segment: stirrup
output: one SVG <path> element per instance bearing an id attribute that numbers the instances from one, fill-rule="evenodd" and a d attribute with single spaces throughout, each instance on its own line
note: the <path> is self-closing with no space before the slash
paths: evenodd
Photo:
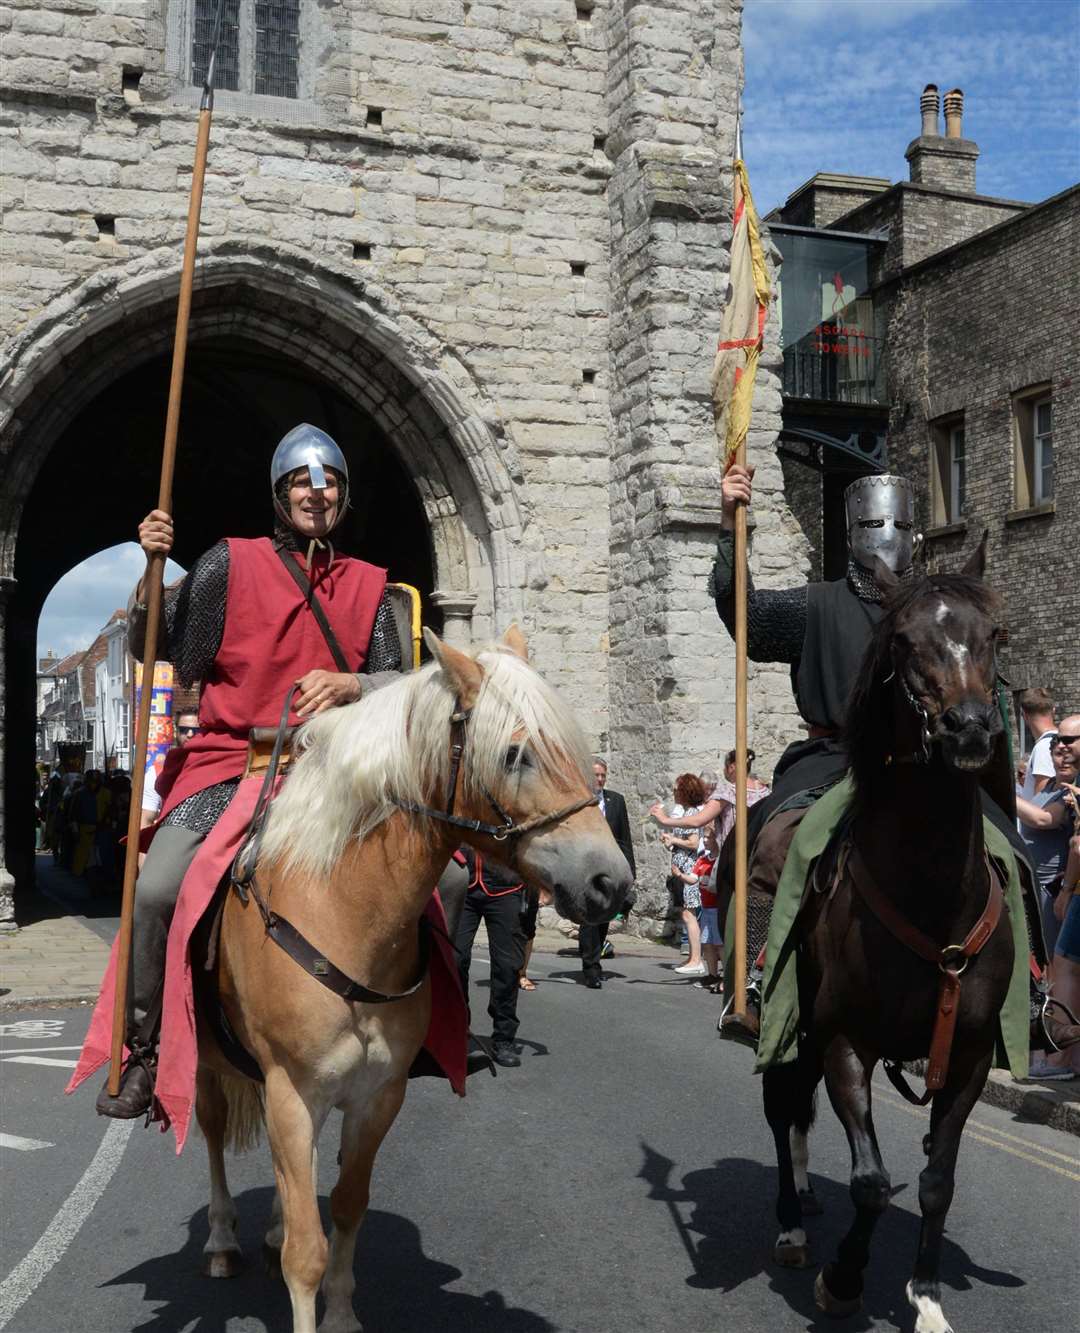
<path id="1" fill-rule="evenodd" d="M 1080 1027 L 1080 1021 L 1066 1003 L 1055 998 L 1048 991 L 1043 994 L 1042 1004 L 1039 1015 L 1039 1025 L 1046 1042 L 1047 1051 L 1057 1052 L 1067 1048 L 1059 1045 L 1051 1034 L 1050 1028 L 1047 1021 L 1049 1012 L 1052 1008 L 1062 1010 L 1067 1020 L 1066 1026 Z"/>

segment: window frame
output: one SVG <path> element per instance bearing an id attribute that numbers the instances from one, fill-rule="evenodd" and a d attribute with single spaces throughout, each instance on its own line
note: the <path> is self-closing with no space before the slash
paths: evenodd
<path id="1" fill-rule="evenodd" d="M 1012 423 L 1014 454 L 1014 492 L 1015 514 L 1021 515 L 1028 511 L 1039 511 L 1053 505 L 1053 478 L 1051 473 L 1050 495 L 1045 494 L 1042 472 L 1042 440 L 1050 439 L 1052 469 L 1053 415 L 1053 392 L 1051 382 L 1041 382 L 1012 393 Z M 1051 414 L 1051 431 L 1037 438 L 1038 411 L 1043 406 L 1049 407 Z"/>
<path id="2" fill-rule="evenodd" d="M 929 450 L 930 460 L 930 530 L 951 528 L 965 523 L 966 492 L 966 420 L 963 412 L 955 413 L 929 422 L 930 432 Z M 965 449 L 961 459 L 964 470 L 963 495 L 957 496 L 956 465 L 956 440 L 958 433 L 964 436 Z"/>

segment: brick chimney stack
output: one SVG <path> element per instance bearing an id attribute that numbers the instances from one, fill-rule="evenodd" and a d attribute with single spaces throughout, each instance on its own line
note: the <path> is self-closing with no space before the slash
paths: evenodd
<path id="1" fill-rule="evenodd" d="M 920 97 L 921 133 L 907 148 L 905 156 L 909 163 L 909 175 L 912 182 L 964 193 L 976 193 L 975 164 L 980 151 L 975 143 L 962 137 L 963 91 L 954 88 L 944 96 L 945 136 L 940 134 L 938 89 L 936 85 L 928 84 Z"/>

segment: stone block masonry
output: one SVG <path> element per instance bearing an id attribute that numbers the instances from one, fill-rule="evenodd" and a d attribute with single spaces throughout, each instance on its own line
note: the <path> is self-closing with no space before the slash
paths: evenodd
<path id="1" fill-rule="evenodd" d="M 303 4 L 298 99 L 222 91 L 217 98 L 201 229 L 199 283 L 246 293 L 204 325 L 252 338 L 357 388 L 357 402 L 380 423 L 417 481 L 433 531 L 436 594 L 461 642 L 523 622 L 539 668 L 578 710 L 593 743 L 611 757 L 612 785 L 626 791 L 635 823 L 678 770 L 715 763 L 733 740 L 733 651 L 705 591 L 718 521 L 718 471 L 708 381 L 726 280 L 734 119 L 741 79 L 741 0 L 579 5 L 570 0 L 346 0 Z M 10 373 L 0 388 L 0 463 L 11 481 L 1 510 L 3 575 L 11 575 L 20 514 L 67 409 L 48 388 L 62 364 L 72 413 L 122 369 L 105 358 L 174 294 L 188 200 L 198 91 L 190 86 L 189 0 L 6 0 L 0 70 L 4 262 L 0 276 L 0 335 Z M 802 545 L 786 505 L 774 444 L 780 418 L 773 325 L 750 438 L 758 470 L 754 576 L 762 583 L 799 581 Z M 753 739 L 764 772 L 793 731 L 786 673 L 759 670 L 753 689 Z M 663 858 L 641 838 L 645 904 L 662 915 Z M 166 335 L 157 331 L 130 355 L 160 355 Z"/>

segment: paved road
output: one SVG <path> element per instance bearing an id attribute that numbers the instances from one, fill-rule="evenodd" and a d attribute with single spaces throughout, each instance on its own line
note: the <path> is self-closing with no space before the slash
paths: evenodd
<path id="1" fill-rule="evenodd" d="M 430 1079 L 415 1084 L 381 1155 L 357 1262 L 359 1307 L 368 1333 L 712 1333 L 717 1328 L 763 1333 L 838 1327 L 813 1311 L 812 1275 L 770 1266 L 774 1170 L 748 1054 L 714 1038 L 715 1001 L 651 959 L 615 959 L 603 992 L 576 986 L 574 960 L 544 954 L 533 961 L 538 991 L 521 997 L 523 1068 L 473 1080 L 463 1103 Z M 179 1160 L 158 1132 L 108 1126 L 94 1115 L 92 1086 L 65 1100 L 60 1094 L 89 1018 L 86 1008 L 4 1014 L 0 1037 L 3 1127 L 2 1168 L 0 1327 L 22 1333 L 235 1333 L 289 1328 L 286 1289 L 265 1277 L 257 1256 L 271 1195 L 265 1148 L 235 1162 L 231 1175 L 250 1265 L 236 1281 L 211 1282 L 197 1273 L 206 1231 L 205 1157 L 195 1135 Z M 945 1308 L 958 1333 L 1072 1327 L 1078 1295 L 1074 1259 L 1080 1158 L 1075 1139 L 979 1105 L 963 1152 L 945 1252 Z M 841 1326 L 857 1332 L 914 1327 L 903 1293 L 917 1237 L 917 1176 L 925 1114 L 908 1108 L 886 1085 L 876 1098 L 876 1120 L 894 1185 L 894 1204 L 879 1226 L 863 1315 Z M 814 1138 L 812 1172 L 827 1214 L 810 1227 L 816 1259 L 827 1258 L 849 1219 L 846 1145 L 828 1109 Z M 324 1134 L 320 1176 L 324 1199 L 333 1181 L 336 1118 Z M 483 964 L 477 956 L 474 1008 L 486 1005 Z"/>

